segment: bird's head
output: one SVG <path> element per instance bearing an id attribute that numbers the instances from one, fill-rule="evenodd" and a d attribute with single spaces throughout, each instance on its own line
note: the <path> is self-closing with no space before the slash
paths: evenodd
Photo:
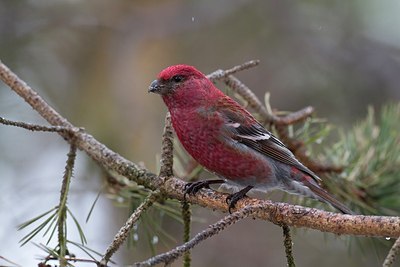
<path id="1" fill-rule="evenodd" d="M 166 68 L 160 72 L 157 79 L 150 84 L 148 91 L 154 93 L 160 94 L 167 105 L 168 106 L 196 105 L 209 98 L 209 96 L 220 90 L 215 88 L 211 81 L 202 73 L 192 66 L 184 65 L 175 65 Z"/>

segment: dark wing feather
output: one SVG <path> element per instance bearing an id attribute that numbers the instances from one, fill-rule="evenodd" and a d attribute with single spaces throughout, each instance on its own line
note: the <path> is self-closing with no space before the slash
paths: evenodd
<path id="1" fill-rule="evenodd" d="M 224 112 L 224 114 L 227 119 L 227 126 L 229 131 L 233 134 L 232 138 L 241 143 L 258 152 L 275 160 L 295 167 L 301 171 L 309 175 L 317 181 L 321 180 L 318 176 L 298 161 L 290 150 L 277 138 L 259 123 L 247 112 L 243 113 Z M 248 119 L 255 122 L 250 125 L 244 124 L 249 121 Z M 250 115 L 252 117 L 245 118 Z"/>

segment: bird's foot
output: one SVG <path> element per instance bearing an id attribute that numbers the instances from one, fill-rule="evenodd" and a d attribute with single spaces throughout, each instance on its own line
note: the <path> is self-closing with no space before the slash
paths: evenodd
<path id="1" fill-rule="evenodd" d="M 225 181 L 221 179 L 218 179 L 214 180 L 206 180 L 202 181 L 192 182 L 187 183 L 184 187 L 184 199 L 186 202 L 186 195 L 189 194 L 196 194 L 199 190 L 203 188 L 207 188 L 209 189 L 211 184 L 217 184 L 224 183 Z"/>
<path id="2" fill-rule="evenodd" d="M 246 197 L 246 193 L 254 187 L 252 186 L 247 186 L 239 191 L 230 195 L 226 198 L 226 202 L 228 205 L 228 209 L 229 213 L 233 213 L 230 211 L 235 208 L 236 203 L 241 199 L 245 197 Z"/>

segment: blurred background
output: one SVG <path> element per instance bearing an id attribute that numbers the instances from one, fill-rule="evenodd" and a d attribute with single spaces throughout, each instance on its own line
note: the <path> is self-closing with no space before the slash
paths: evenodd
<path id="1" fill-rule="evenodd" d="M 149 1 L 63 0 L 57 1 L 35 0 L 1 0 L 0 5 L 0 59 L 36 90 L 58 111 L 75 125 L 83 127 L 107 146 L 134 162 L 141 162 L 152 171 L 156 171 L 157 161 L 156 155 L 160 153 L 160 141 L 166 109 L 159 97 L 147 93 L 148 85 L 162 69 L 170 65 L 182 63 L 193 65 L 206 74 L 221 68 L 225 69 L 252 59 L 261 59 L 260 67 L 241 72 L 237 76 L 263 99 L 266 91 L 271 92 L 271 107 L 281 110 L 297 110 L 309 105 L 315 106 L 318 115 L 345 129 L 365 117 L 368 104 L 379 110 L 384 103 L 399 101 L 400 97 L 400 2 L 395 0 L 380 2 L 370 0 L 348 1 L 231 0 L 207 1 Z M 0 125 L 0 219 L 0 255 L 23 266 L 34 266 L 45 253 L 30 243 L 21 248 L 17 242 L 29 231 L 16 231 L 17 225 L 57 205 L 68 145 L 57 134 L 28 132 L 24 130 Z M 280 228 L 270 223 L 250 219 L 241 222 L 202 244 L 193 251 L 193 266 L 286 266 Z M 84 154 L 79 153 L 69 201 L 69 205 L 81 223 L 88 238 L 88 246 L 103 253 L 115 234 L 129 215 L 129 209 L 118 207 L 102 193 L 88 224 L 85 219 L 96 196 L 104 184 L 102 171 Z M 371 240 L 363 237 L 352 243 L 345 238 L 308 230 L 297 230 L 294 235 L 294 255 L 298 266 L 378 266 L 386 255 L 386 249 L 370 246 Z M 47 124 L 5 85 L 0 83 L 0 116 L 8 119 L 40 124 Z M 148 242 L 143 238 L 136 247 L 125 247 L 115 255 L 118 267 L 151 257 Z M 153 237 L 157 254 L 179 244 L 182 225 L 167 218 L 163 224 L 168 233 L 176 237 L 175 241 L 167 240 L 165 245 Z M 194 206 L 194 214 L 198 220 L 193 224 L 192 233 L 196 233 L 224 215 Z M 69 231 L 69 239 L 79 241 L 72 222 Z M 44 244 L 47 239 L 39 236 L 32 241 Z M 86 256 L 77 250 L 73 250 L 80 257 Z"/>

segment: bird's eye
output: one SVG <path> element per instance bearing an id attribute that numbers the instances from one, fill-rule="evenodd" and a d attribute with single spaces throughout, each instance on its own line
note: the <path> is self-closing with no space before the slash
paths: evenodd
<path id="1" fill-rule="evenodd" d="M 176 75 L 172 77 L 171 80 L 177 83 L 180 82 L 184 79 L 184 77 L 180 75 Z"/>

